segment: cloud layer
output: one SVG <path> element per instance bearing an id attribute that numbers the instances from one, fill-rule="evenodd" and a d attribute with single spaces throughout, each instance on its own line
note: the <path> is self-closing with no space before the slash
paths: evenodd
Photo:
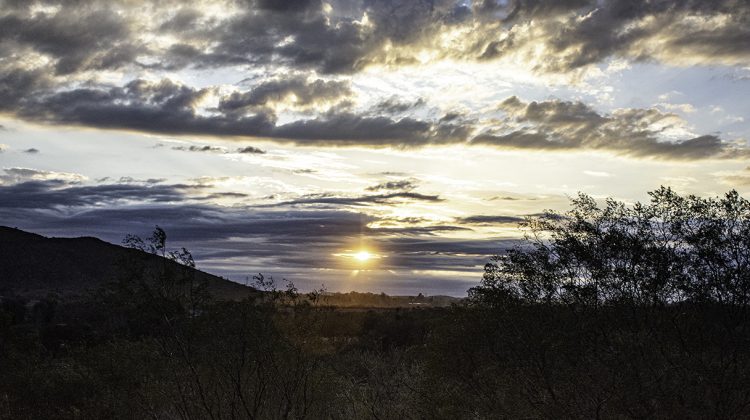
<path id="1" fill-rule="evenodd" d="M 404 0 L 320 1 L 151 1 L 73 2 L 54 0 L 27 2 L 4 0 L 0 5 L 0 112 L 37 122 L 176 135 L 259 138 L 306 145 L 404 147 L 462 143 L 545 150 L 601 150 L 629 156 L 686 159 L 733 157 L 737 155 L 714 133 L 663 142 L 653 125 L 675 116 L 650 109 L 628 109 L 604 116 L 584 104 L 549 101 L 543 103 L 505 102 L 499 107 L 516 122 L 537 126 L 507 132 L 508 121 L 476 110 L 467 113 L 439 112 L 422 98 L 409 100 L 387 95 L 365 105 L 350 80 L 351 76 L 374 66 L 393 68 L 446 59 L 474 62 L 495 60 L 521 63 L 532 72 L 566 74 L 613 60 L 651 61 L 677 65 L 715 64 L 744 65 L 750 62 L 750 8 L 744 1 L 728 0 L 707 2 L 687 1 L 632 2 L 623 0 L 410 1 Z M 252 76 L 229 86 L 218 83 L 203 85 L 178 80 L 175 74 L 208 69 L 242 71 Z"/>
<path id="2" fill-rule="evenodd" d="M 51 235 L 81 232 L 117 243 L 127 233 L 145 234 L 157 224 L 166 229 L 173 244 L 183 245 L 194 251 L 199 261 L 221 274 L 235 274 L 239 268 L 276 271 L 289 275 L 304 286 L 317 286 L 319 282 L 306 283 L 308 274 L 317 270 L 342 270 L 347 273 L 358 268 L 342 254 L 365 244 L 380 256 L 377 267 L 378 273 L 450 270 L 476 273 L 489 255 L 497 252 L 504 242 L 496 238 L 478 239 L 450 239 L 439 236 L 443 232 L 471 232 L 471 226 L 477 223 L 509 224 L 521 218 L 480 216 L 457 219 L 452 223 L 434 223 L 420 218 L 392 220 L 371 214 L 370 206 L 398 206 L 403 200 L 432 202 L 442 200 L 438 196 L 405 191 L 377 193 L 354 197 L 332 193 L 316 196 L 302 196 L 295 200 L 277 202 L 271 205 L 238 205 L 229 207 L 212 204 L 211 198 L 219 193 L 210 184 L 167 184 L 159 180 L 120 179 L 117 183 L 105 180 L 96 185 L 85 185 L 70 175 L 11 167 L 0 180 L 0 215 L 4 224 Z M 469 285 L 449 284 L 429 286 L 461 295 Z M 227 273 L 227 265 L 234 267 Z"/>
<path id="3" fill-rule="evenodd" d="M 511 1 L 481 0 L 470 2 L 451 0 L 347 0 L 217 1 L 109 1 L 73 2 L 58 0 L 27 2 L 3 0 L 0 36 L 5 49 L 13 52 L 24 51 L 49 57 L 56 74 L 63 75 L 90 70 L 116 69 L 135 66 L 149 68 L 221 67 L 231 65 L 281 65 L 298 69 L 313 69 L 322 74 L 357 72 L 372 64 L 395 64 L 413 62 L 414 50 L 434 50 L 436 55 L 478 60 L 496 59 L 509 54 L 529 54 L 530 44 L 545 58 L 536 64 L 544 71 L 566 71 L 614 57 L 679 63 L 712 61 L 736 64 L 748 61 L 749 10 L 746 3 L 738 0 L 633 2 L 625 0 L 519 0 Z"/>
<path id="4" fill-rule="evenodd" d="M 583 103 L 555 100 L 527 103 L 514 96 L 500 103 L 500 108 L 509 118 L 502 129 L 493 129 L 474 138 L 472 142 L 508 148 L 547 150 L 604 150 L 630 156 L 682 160 L 748 157 L 747 149 L 724 143 L 716 135 L 705 135 L 668 141 L 661 138 L 671 129 L 681 126 L 683 122 L 677 115 L 653 109 L 620 109 L 609 115 L 602 115 Z"/>

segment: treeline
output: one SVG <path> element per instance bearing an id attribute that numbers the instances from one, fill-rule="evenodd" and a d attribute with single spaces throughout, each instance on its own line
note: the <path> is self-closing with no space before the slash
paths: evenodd
<path id="1" fill-rule="evenodd" d="M 328 305 L 341 308 L 349 307 L 372 308 L 413 308 L 436 307 L 448 307 L 454 304 L 460 303 L 462 299 L 449 296 L 425 296 L 420 293 L 416 296 L 394 296 L 383 293 L 379 293 L 359 292 L 353 291 L 346 293 L 332 293 L 323 291 L 314 302 L 320 305 Z"/>
<path id="2" fill-rule="evenodd" d="M 670 189 L 665 187 L 650 193 L 652 201 L 646 204 L 638 203 L 631 207 L 610 198 L 601 209 L 594 199 L 582 194 L 572 200 L 572 209 L 564 214 L 549 212 L 525 222 L 526 243 L 486 264 L 483 283 L 471 291 L 476 298 L 489 304 L 503 302 L 508 299 L 530 303 L 559 304 L 583 306 L 613 305 L 661 306 L 678 303 L 715 304 L 745 308 L 750 302 L 750 203 L 733 190 L 720 199 L 680 196 Z"/>
<path id="3" fill-rule="evenodd" d="M 445 308 L 344 311 L 320 303 L 322 293 L 301 294 L 291 284 L 281 289 L 271 280 L 258 275 L 255 282 L 264 294 L 237 302 L 218 302 L 209 297 L 203 285 L 190 276 L 190 271 L 144 269 L 125 263 L 122 279 L 77 302 L 46 301 L 24 306 L 6 298 L 0 314 L 0 415 L 9 418 L 347 419 L 648 418 L 741 418 L 750 416 L 750 337 L 747 308 L 750 204 L 733 192 L 718 200 L 679 196 L 667 188 L 652 192 L 652 202 L 628 206 L 610 199 L 602 207 L 585 195 L 573 200 L 570 212 L 546 214 L 526 221 L 527 240 L 510 252 L 492 259 L 467 301 Z M 131 245 L 192 265 L 188 252 L 167 252 L 166 237 L 157 232 L 149 241 L 130 241 Z"/>
<path id="4" fill-rule="evenodd" d="M 487 409 L 501 416 L 513 417 L 525 412 L 539 417 L 594 418 L 742 418 L 750 416 L 750 331 L 748 327 L 750 280 L 750 203 L 733 190 L 721 198 L 683 197 L 664 187 L 650 193 L 651 201 L 630 206 L 609 198 L 601 208 L 593 198 L 582 194 L 571 201 L 572 209 L 565 213 L 547 212 L 522 224 L 527 236 L 523 244 L 487 263 L 482 283 L 469 291 L 474 309 L 466 312 L 474 320 L 463 323 L 467 335 L 481 341 L 455 354 L 455 380 L 462 381 L 476 360 L 489 369 L 466 382 L 467 389 L 485 390 L 496 406 Z M 497 381 L 498 376 L 512 381 Z"/>

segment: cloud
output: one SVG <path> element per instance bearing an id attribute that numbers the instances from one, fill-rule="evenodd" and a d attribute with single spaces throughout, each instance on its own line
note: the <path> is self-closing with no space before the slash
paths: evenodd
<path id="1" fill-rule="evenodd" d="M 302 144 L 333 145 L 414 146 L 455 142 L 465 139 L 471 127 L 450 122 L 425 121 L 407 117 L 396 119 L 380 116 L 359 115 L 351 112 L 330 111 L 312 118 L 276 125 L 277 116 L 269 109 L 259 109 L 250 114 L 214 112 L 208 115 L 199 111 L 199 104 L 210 92 L 209 88 L 197 89 L 165 79 L 155 82 L 137 79 L 121 87 L 115 86 L 92 88 L 82 88 L 38 96 L 17 94 L 8 95 L 17 101 L 16 114 L 25 119 L 48 123 L 82 125 L 108 129 L 121 129 L 157 133 L 269 138 Z M 185 149 L 193 151 L 212 151 L 212 146 L 194 147 Z"/>
<path id="2" fill-rule="evenodd" d="M 519 0 L 507 1 L 485 0 L 468 3 L 462 0 L 272 1 L 259 0 L 214 2 L 210 9 L 201 0 L 132 2 L 127 0 L 67 2 L 49 0 L 42 7 L 5 0 L 0 21 L 0 48 L 7 57 L 39 56 L 56 76 L 76 75 L 90 71 L 155 70 L 175 71 L 187 68 L 217 68 L 239 66 L 283 68 L 320 74 L 352 74 L 375 64 L 395 66 L 418 63 L 414 53 L 424 51 L 437 59 L 487 60 L 517 57 L 537 71 L 566 72 L 614 58 L 642 61 L 657 60 L 672 64 L 744 64 L 750 55 L 747 4 L 737 0 L 633 2 L 628 0 Z M 246 100 L 263 102 L 263 94 Z"/>
<path id="3" fill-rule="evenodd" d="M 207 145 L 201 146 L 192 145 L 188 147 L 186 146 L 176 146 L 171 148 L 174 150 L 184 151 L 197 152 L 224 152 L 224 149 L 220 147 Z"/>
<path id="4" fill-rule="evenodd" d="M 198 51 L 189 58 L 205 65 L 230 62 L 275 63 L 299 69 L 311 69 L 324 74 L 357 72 L 374 63 L 380 63 L 393 59 L 411 60 L 410 56 L 404 53 L 396 57 L 389 57 L 385 51 L 388 45 L 398 47 L 408 47 L 420 42 L 446 25 L 453 25 L 463 21 L 460 10 L 466 10 L 454 1 L 408 1 L 404 0 L 386 1 L 377 0 L 360 2 L 335 1 L 330 3 L 332 9 L 329 13 L 321 1 L 302 2 L 294 7 L 252 7 L 242 11 L 225 22 L 221 29 L 213 32 L 219 42 L 212 52 Z"/>
<path id="5" fill-rule="evenodd" d="M 373 107 L 372 111 L 380 113 L 395 114 L 404 113 L 423 106 L 427 103 L 422 97 L 414 101 L 405 101 L 395 96 L 390 97 L 379 102 Z"/>
<path id="6" fill-rule="evenodd" d="M 321 281 L 332 284 L 342 279 L 341 270 L 349 276 L 352 262 L 337 255 L 366 241 L 382 258 L 372 272 L 392 278 L 397 274 L 386 270 L 409 272 L 412 281 L 420 279 L 412 270 L 463 270 L 469 273 L 480 273 L 482 264 L 504 244 L 501 240 L 491 239 L 476 240 L 440 238 L 437 233 L 448 231 L 459 233 L 468 228 L 449 224 L 428 226 L 412 223 L 392 225 L 387 228 L 371 227 L 387 220 L 344 208 L 352 202 L 327 201 L 333 208 L 319 209 L 282 203 L 270 208 L 239 206 L 229 207 L 214 205 L 207 200 L 191 198 L 190 187 L 141 183 L 111 184 L 88 186 L 49 180 L 45 181 L 29 181 L 11 185 L 0 185 L 0 218 L 4 224 L 49 235 L 77 235 L 96 236 L 117 244 L 128 232 L 146 236 L 156 224 L 166 229 L 171 246 L 185 246 L 193 252 L 200 267 L 220 275 L 244 274 L 261 271 L 265 273 L 285 273 L 300 286 L 317 286 Z M 442 283 L 433 287 L 461 294 L 470 286 Z M 238 194 L 230 192 L 209 194 L 203 198 L 219 198 Z M 315 284 L 306 284 L 306 279 L 316 271 Z M 377 197 L 359 200 L 380 202 L 391 198 Z"/>
<path id="7" fill-rule="evenodd" d="M 0 112 L 35 122 L 167 134 L 269 139 L 303 145 L 332 146 L 411 147 L 463 143 L 549 150 L 601 150 L 629 156 L 685 160 L 737 156 L 736 152 L 712 133 L 663 142 L 658 128 L 638 126 L 645 123 L 665 123 L 675 115 L 657 110 L 624 110 L 604 116 L 577 102 L 555 103 L 561 114 L 588 120 L 592 129 L 563 133 L 560 121 L 543 121 L 531 113 L 555 101 L 527 104 L 525 119 L 506 102 L 504 110 L 518 120 L 520 126 L 481 127 L 477 116 L 451 112 L 439 117 L 423 98 L 360 98 L 348 76 L 374 65 L 391 69 L 421 62 L 414 56 L 462 61 L 508 60 L 533 72 L 567 74 L 614 60 L 659 61 L 672 65 L 717 64 L 746 64 L 750 58 L 750 8 L 737 0 L 633 2 L 625 0 L 550 0 L 478 1 L 448 0 L 284 1 L 280 2 L 224 0 L 208 8 L 201 0 L 132 2 L 127 0 L 76 2 L 47 1 L 39 3 L 4 1 L 0 29 Z M 169 79 L 195 80 L 193 72 L 202 70 L 243 71 L 249 76 L 237 84 L 245 87 L 179 82 Z M 690 112 L 687 104 L 664 104 L 660 106 Z M 618 124 L 633 138 L 633 145 L 617 132 Z M 119 84 L 112 81 L 135 78 Z"/>
<path id="8" fill-rule="evenodd" d="M 507 56 L 520 56 L 524 54 L 535 63 L 537 71 L 564 72 L 603 62 L 609 58 L 614 57 L 638 61 L 656 60 L 676 65 L 727 64 L 739 64 L 747 61 L 750 51 L 747 41 L 750 32 L 747 23 L 750 12 L 747 5 L 731 0 L 704 2 L 679 1 L 641 2 L 636 3 L 625 0 L 591 1 L 520 1 L 506 2 L 483 1 L 484 8 L 503 18 L 505 29 L 496 31 L 500 35 L 489 36 L 483 31 L 477 34 L 488 41 L 478 41 L 475 47 L 483 59 L 495 59 Z M 488 23 L 483 27 L 491 28 L 494 23 Z"/>
<path id="9" fill-rule="evenodd" d="M 166 79 L 157 82 L 138 79 L 121 86 L 81 88 L 44 95 L 27 95 L 17 100 L 16 114 L 23 118 L 48 123 L 82 125 L 108 129 L 121 129 L 157 133 L 272 139 L 303 145 L 396 147 L 413 147 L 463 143 L 513 149 L 531 149 L 555 151 L 598 150 L 632 157 L 683 160 L 714 158 L 735 158 L 748 155 L 746 150 L 724 142 L 716 135 L 689 135 L 684 121 L 677 115 L 654 109 L 620 109 L 608 114 L 601 114 L 584 103 L 556 100 L 526 103 L 514 95 L 502 102 L 498 109 L 504 116 L 481 130 L 478 120 L 449 114 L 450 118 L 424 119 L 372 115 L 368 112 L 359 113 L 330 109 L 311 118 L 293 120 L 279 125 L 276 113 L 269 109 L 258 108 L 249 113 L 229 112 L 201 107 L 205 97 L 216 94 L 212 88 L 197 89 Z M 202 146 L 176 146 L 178 150 L 222 152 L 224 148 L 206 145 Z M 673 138 L 675 131 L 681 138 Z"/>
<path id="10" fill-rule="evenodd" d="M 317 80 L 309 81 L 304 77 L 299 76 L 289 78 L 264 81 L 245 92 L 235 92 L 220 101 L 218 108 L 225 113 L 238 112 L 248 109 L 254 109 L 278 103 L 289 102 L 298 107 L 307 107 L 313 105 L 338 102 L 352 94 L 350 87 L 348 82 Z"/>
<path id="11" fill-rule="evenodd" d="M 372 186 L 366 188 L 367 191 L 392 190 L 402 190 L 407 191 L 415 189 L 418 185 L 414 180 L 410 180 L 406 179 L 406 180 L 393 181 L 389 181 L 385 182 Z"/>
<path id="12" fill-rule="evenodd" d="M 66 75 L 88 70 L 114 69 L 134 62 L 140 51 L 146 48 L 135 39 L 130 20 L 134 17 L 123 14 L 114 13 L 102 5 L 92 4 L 87 7 L 66 7 L 61 5 L 54 13 L 34 12 L 30 10 L 8 8 L 0 18 L 0 42 L 5 45 L 12 43 L 18 46 L 12 53 L 21 53 L 25 47 L 54 61 L 54 73 L 58 75 Z M 8 2 L 4 2 L 3 8 L 8 7 Z"/>
<path id="13" fill-rule="evenodd" d="M 94 207 L 114 204 L 122 202 L 140 202 L 138 203 L 180 201 L 183 197 L 184 190 L 192 187 L 184 185 L 159 185 L 113 184 L 89 186 L 73 186 L 60 179 L 25 181 L 0 187 L 0 209 L 41 209 L 50 210 L 62 207 L 68 208 L 79 207 Z M 6 175 L 2 178 L 14 176 Z"/>
<path id="14" fill-rule="evenodd" d="M 742 186 L 740 187 L 750 186 L 750 167 L 746 167 L 744 170 L 736 171 L 727 171 L 716 174 L 719 181 L 723 184 L 735 187 Z"/>
<path id="15" fill-rule="evenodd" d="M 602 115 L 583 103 L 557 100 L 527 103 L 514 96 L 502 102 L 499 108 L 507 114 L 504 128 L 488 131 L 475 137 L 471 143 L 514 149 L 560 150 L 599 150 L 627 156 L 677 160 L 688 160 L 712 158 L 735 158 L 747 156 L 747 150 L 721 141 L 717 136 L 709 135 L 690 137 L 675 141 L 664 138 L 670 129 L 682 128 L 684 121 L 674 114 L 661 112 L 655 109 L 619 109 L 608 115 Z"/>
<path id="16" fill-rule="evenodd" d="M 35 148 L 31 148 L 23 150 L 24 153 L 31 154 L 35 154 L 39 153 L 39 150 Z"/>
<path id="17" fill-rule="evenodd" d="M 127 176 L 125 177 L 120 177 L 117 181 L 117 183 L 124 184 L 140 183 L 143 184 L 159 184 L 167 180 L 164 178 L 156 178 L 140 179 L 136 179 L 132 177 Z M 104 182 L 109 180 L 109 177 L 104 177 L 106 178 L 97 179 L 97 182 Z"/>
<path id="18" fill-rule="evenodd" d="M 373 229 L 366 226 L 376 218 L 363 214 L 337 210 L 283 210 L 251 211 L 205 205 L 172 205 L 158 204 L 150 206 L 135 206 L 93 209 L 64 216 L 54 213 L 35 213 L 35 218 L 24 221 L 16 217 L 7 220 L 11 223 L 41 232 L 80 232 L 118 242 L 127 232 L 145 235 L 157 224 L 166 230 L 170 243 L 188 247 L 196 256 L 199 266 L 214 264 L 225 267 L 227 262 L 239 259 L 265 272 L 290 270 L 295 273 L 318 269 L 351 269 L 351 263 L 335 255 L 353 247 L 364 237 L 380 255 L 387 256 L 378 262 L 377 270 L 470 270 L 480 274 L 482 263 L 503 245 L 496 239 L 468 240 L 439 238 L 433 234 L 441 230 L 461 231 L 461 227 L 409 228 Z M 290 278 L 296 282 L 305 281 L 298 275 Z"/>
<path id="19" fill-rule="evenodd" d="M 3 174 L 0 174 L 0 185 L 9 185 L 27 182 L 28 181 L 48 181 L 62 185 L 78 184 L 86 180 L 85 176 L 74 173 L 59 172 L 40 170 L 28 168 L 14 167 L 12 168 L 3 168 Z"/>
<path id="20" fill-rule="evenodd" d="M 188 146 L 173 146 L 172 150 L 195 152 L 222 153 L 230 153 L 223 147 L 207 145 L 192 145 Z M 263 154 L 267 153 L 263 150 L 252 146 L 247 146 L 245 147 L 237 148 L 234 153 L 247 154 Z"/>
<path id="21" fill-rule="evenodd" d="M 488 201 L 494 201 L 498 200 L 505 201 L 516 201 L 522 199 L 518 197 L 508 196 L 493 196 L 486 199 Z"/>
<path id="22" fill-rule="evenodd" d="M 232 135 L 254 136 L 269 131 L 275 118 L 272 114 L 258 114 L 250 116 L 232 117 L 222 116 L 201 116 L 196 113 L 197 103 L 209 93 L 209 89 L 196 89 L 165 79 L 158 82 L 150 82 L 138 79 L 120 87 L 82 88 L 24 99 L 17 109 L 17 114 L 23 118 L 50 123 L 94 126 L 99 128 L 126 129 L 158 133 L 183 134 Z"/>
<path id="23" fill-rule="evenodd" d="M 443 144 L 461 141 L 466 137 L 470 128 L 464 126 L 421 120 L 410 117 L 397 119 L 381 116 L 367 116 L 346 112 L 340 113 L 329 113 L 313 119 L 295 121 L 274 128 L 271 132 L 271 136 L 283 139 L 293 140 L 301 144 L 314 144 L 345 146 L 357 145 L 380 146 L 401 146 L 412 147 L 433 144 Z"/>
<path id="24" fill-rule="evenodd" d="M 520 223 L 524 222 L 524 218 L 515 216 L 506 216 L 498 215 L 500 216 L 482 215 L 475 215 L 471 216 L 456 218 L 455 221 L 460 224 L 489 225 L 517 225 Z"/>
<path id="25" fill-rule="evenodd" d="M 696 112 L 696 109 L 690 104 L 686 103 L 682 103 L 676 104 L 666 102 L 662 102 L 655 105 L 668 111 L 678 111 L 683 113 L 688 114 Z"/>
<path id="26" fill-rule="evenodd" d="M 318 205 L 323 204 L 328 205 L 351 206 L 364 206 L 373 204 L 390 205 L 405 201 L 413 201 L 440 202 L 444 200 L 437 195 L 429 195 L 413 192 L 397 192 L 350 197 L 327 194 L 315 194 L 307 195 L 297 199 L 283 202 L 275 205 Z"/>
<path id="27" fill-rule="evenodd" d="M 255 147 L 249 146 L 245 147 L 239 148 L 235 151 L 238 153 L 245 154 L 263 154 L 267 153 L 263 150 Z"/>

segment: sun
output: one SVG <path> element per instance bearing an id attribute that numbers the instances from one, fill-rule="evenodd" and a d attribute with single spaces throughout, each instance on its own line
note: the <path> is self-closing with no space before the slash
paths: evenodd
<path id="1" fill-rule="evenodd" d="M 346 252 L 331 254 L 334 256 L 344 258 L 348 261 L 348 264 L 354 264 L 354 266 L 362 268 L 371 266 L 377 261 L 385 257 L 385 256 L 373 251 L 372 249 L 362 248 L 346 249 Z"/>
<path id="2" fill-rule="evenodd" d="M 369 260 L 373 257 L 371 253 L 365 250 L 362 250 L 354 254 L 354 258 L 362 262 L 365 262 Z"/>

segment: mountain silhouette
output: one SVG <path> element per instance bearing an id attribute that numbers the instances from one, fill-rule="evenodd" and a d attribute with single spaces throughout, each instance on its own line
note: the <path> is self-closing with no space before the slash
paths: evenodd
<path id="1" fill-rule="evenodd" d="M 164 265 L 177 267 L 177 263 L 159 256 L 109 243 L 93 237 L 65 238 L 49 238 L 14 228 L 0 226 L 0 295 L 12 293 L 30 296 L 45 296 L 50 293 L 56 293 L 62 295 L 79 295 L 87 291 L 96 289 L 123 276 L 126 264 L 136 262 L 150 268 L 156 268 Z M 209 293 L 218 299 L 233 300 L 240 299 L 258 293 L 255 289 L 194 269 L 189 269 L 198 281 L 207 281 Z"/>

